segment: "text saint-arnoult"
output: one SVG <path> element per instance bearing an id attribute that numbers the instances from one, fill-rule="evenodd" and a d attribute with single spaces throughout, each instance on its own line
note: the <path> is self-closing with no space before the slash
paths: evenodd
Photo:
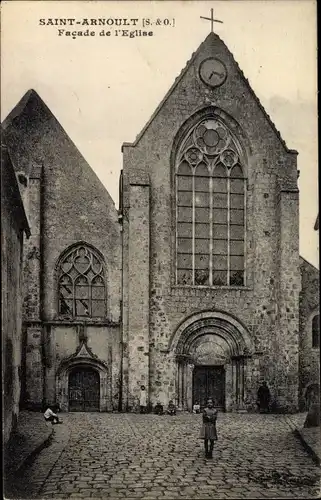
<path id="1" fill-rule="evenodd" d="M 47 25 L 56 26 L 72 26 L 76 25 L 89 26 L 136 26 L 139 21 L 139 18 L 84 18 L 80 19 L 72 18 L 39 18 L 39 24 L 43 26 Z"/>

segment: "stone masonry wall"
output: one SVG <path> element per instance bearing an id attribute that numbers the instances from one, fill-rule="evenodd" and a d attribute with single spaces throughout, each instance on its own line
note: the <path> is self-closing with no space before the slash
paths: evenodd
<path id="1" fill-rule="evenodd" d="M 279 291 L 278 304 L 278 319 L 275 334 L 276 346 L 278 355 L 276 359 L 277 367 L 275 371 L 275 386 L 278 406 L 285 407 L 294 412 L 298 407 L 299 358 L 299 298 L 300 288 L 299 249 L 299 222 L 298 199 L 298 191 L 282 190 L 279 199 L 280 233 L 280 242 L 278 254 L 279 264 L 279 278 L 278 287 Z"/>
<path id="2" fill-rule="evenodd" d="M 144 384 L 148 395 L 149 387 L 149 263 L 150 259 L 149 254 L 150 243 L 149 218 L 150 214 L 149 203 L 149 187 L 147 179 L 132 179 L 130 187 L 129 232 L 128 259 L 129 266 L 128 287 L 128 292 L 130 299 L 128 314 L 128 329 L 129 333 L 128 342 L 128 405 L 132 408 L 138 406 L 139 400 L 140 386 Z"/>
<path id="3" fill-rule="evenodd" d="M 56 372 L 63 362 L 74 356 L 81 343 L 81 337 L 87 339 L 87 345 L 94 358 L 104 362 L 108 368 L 110 385 L 107 389 L 112 395 L 113 410 L 118 410 L 120 383 L 120 332 L 118 327 L 109 327 L 90 325 L 83 327 L 80 325 L 47 325 L 46 330 L 45 351 L 46 349 L 45 364 L 46 375 L 45 396 L 47 403 L 52 403 L 57 400 L 56 387 Z M 68 391 L 68 386 L 64 389 Z"/>
<path id="4" fill-rule="evenodd" d="M 41 313 L 41 222 L 41 201 L 42 179 L 42 167 L 35 164 L 30 173 L 28 187 L 28 218 L 30 222 L 31 237 L 25 242 L 24 249 L 24 295 L 23 310 L 24 320 L 40 321 Z"/>
<path id="5" fill-rule="evenodd" d="M 258 353 L 258 357 L 250 370 L 253 375 L 249 379 L 251 386 L 246 389 L 255 394 L 260 375 L 266 377 L 275 391 L 274 380 L 278 371 L 284 369 L 279 364 L 279 346 L 275 339 L 279 279 L 278 258 L 279 246 L 278 181 L 280 176 L 296 187 L 296 155 L 288 151 L 271 124 L 224 44 L 214 35 L 210 35 L 196 53 L 149 123 L 138 137 L 133 145 L 124 144 L 124 195 L 126 196 L 126 173 L 134 174 L 138 169 L 143 170 L 150 179 L 150 375 L 151 400 L 154 404 L 160 398 L 164 403 L 175 396 L 175 366 L 173 353 L 168 352 L 171 337 L 178 326 L 186 317 L 198 312 L 208 310 L 221 310 L 236 316 L 251 333 L 254 351 Z M 191 116 L 209 107 L 220 116 L 241 141 L 247 158 L 247 214 L 246 218 L 247 234 L 246 248 L 247 262 L 247 282 L 245 287 L 217 288 L 185 288 L 174 285 L 175 249 L 175 224 L 173 172 L 177 133 Z M 209 56 L 217 56 L 225 63 L 228 73 L 227 79 L 221 87 L 211 90 L 202 83 L 198 76 L 199 62 Z M 295 365 L 298 350 L 294 340 L 286 334 L 284 340 L 293 343 L 293 349 L 289 353 L 291 366 Z M 297 216 L 298 207 L 296 202 L 288 207 L 288 214 L 284 212 L 284 220 Z M 290 315 L 296 315 L 297 308 L 293 299 L 288 306 Z M 130 296 L 126 307 L 130 308 L 131 300 Z M 296 328 L 294 319 L 290 328 Z M 295 263 L 290 271 L 295 273 Z M 285 269 L 283 280 L 288 275 Z M 293 275 L 293 284 L 298 278 Z"/>
<path id="6" fill-rule="evenodd" d="M 10 200 L 5 200 L 2 192 L 2 201 L 1 208 L 2 220 L 1 243 L 1 253 L 2 301 L 2 354 L 3 392 L 4 442 L 8 440 L 11 431 L 14 427 L 16 423 L 19 411 L 21 374 L 22 323 L 22 302 L 21 298 L 22 294 L 21 286 L 22 280 L 22 244 L 23 238 L 22 233 L 17 226 L 10 208 Z"/>
<path id="7" fill-rule="evenodd" d="M 19 116 L 6 123 L 5 134 L 12 155 L 22 170 L 28 171 L 36 166 L 43 166 L 42 229 L 41 240 L 44 266 L 43 273 L 44 288 L 43 293 L 43 320 L 57 319 L 57 294 L 55 278 L 55 267 L 62 252 L 76 242 L 87 242 L 97 248 L 105 258 L 107 270 L 108 304 L 107 317 L 110 321 L 119 322 L 120 315 L 121 257 L 120 230 L 117 213 L 113 202 L 106 190 L 51 112 L 35 92 L 31 91 L 27 100 Z M 39 217 L 39 211 L 32 209 L 32 201 L 29 196 L 29 203 L 31 218 L 31 226 L 36 223 L 36 217 Z"/>
<path id="8" fill-rule="evenodd" d="M 299 360 L 300 366 L 300 379 L 299 390 L 300 406 L 305 407 L 305 393 L 310 384 L 320 384 L 320 348 L 312 348 L 312 320 L 315 315 L 319 313 L 319 271 L 312 265 L 304 259 L 300 258 L 301 281 L 300 304 L 300 356 Z"/>
<path id="9" fill-rule="evenodd" d="M 30 222 L 31 236 L 24 246 L 24 291 L 23 314 L 24 325 L 26 332 L 26 345 L 24 346 L 23 361 L 24 374 L 23 387 L 23 400 L 25 407 L 36 408 L 41 408 L 43 402 L 44 372 L 43 361 L 44 357 L 42 337 L 43 331 L 41 319 L 42 315 L 42 298 L 41 287 L 42 283 L 41 279 L 42 273 L 41 238 L 41 219 L 43 215 L 41 209 L 42 187 L 42 167 L 35 163 L 29 172 L 28 197 L 28 217 Z"/>
<path id="10" fill-rule="evenodd" d="M 74 320 L 66 321 L 59 316 L 56 268 L 60 255 L 72 245 L 82 242 L 90 244 L 100 252 L 105 262 L 106 274 L 107 305 L 104 317 L 95 319 L 87 318 L 84 322 L 91 342 L 95 343 L 98 338 L 97 357 L 101 352 L 110 365 L 110 373 L 120 370 L 119 344 L 114 350 L 116 356 L 115 360 L 105 353 L 108 346 L 116 342 L 120 343 L 119 333 L 121 293 L 121 243 L 117 212 L 113 202 L 106 190 L 51 112 L 34 91 L 29 91 L 6 120 L 4 126 L 7 143 L 15 162 L 30 180 L 28 203 L 32 237 L 26 248 L 25 269 L 26 281 L 24 319 L 28 330 L 25 357 L 26 390 L 25 397 L 28 402 L 33 402 L 38 406 L 47 396 L 49 401 L 53 401 L 55 390 L 54 379 L 61 360 L 66 354 L 64 341 L 57 346 L 55 328 L 63 327 L 66 335 L 73 330 Z M 74 343 L 71 335 L 70 344 Z"/>
<path id="11" fill-rule="evenodd" d="M 7 157 L 5 151 L 1 151 L 1 273 L 1 287 L 2 309 L 1 320 L 2 338 L 3 410 L 3 436 L 4 444 L 8 441 L 11 432 L 15 427 L 18 419 L 21 387 L 21 366 L 23 334 L 22 329 L 22 263 L 24 232 L 20 211 L 18 207 L 21 203 L 17 181 L 12 166 Z"/>

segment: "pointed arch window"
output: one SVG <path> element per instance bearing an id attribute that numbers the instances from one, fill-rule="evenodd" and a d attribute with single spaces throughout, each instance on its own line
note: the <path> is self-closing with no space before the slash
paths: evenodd
<path id="1" fill-rule="evenodd" d="M 177 155 L 175 176 L 176 180 L 176 284 L 196 286 L 245 286 L 245 181 L 242 164 L 240 146 L 225 125 L 215 117 L 202 120 L 191 129 L 183 141 Z"/>
<path id="2" fill-rule="evenodd" d="M 98 253 L 92 249 L 84 245 L 80 245 L 72 249 L 61 259 L 58 269 L 59 315 L 75 317 L 106 317 L 106 311 L 105 269 L 102 260 Z"/>

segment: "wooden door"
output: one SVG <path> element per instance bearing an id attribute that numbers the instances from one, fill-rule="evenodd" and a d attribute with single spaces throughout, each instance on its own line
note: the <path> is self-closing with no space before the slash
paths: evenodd
<path id="1" fill-rule="evenodd" d="M 100 395 L 100 381 L 98 372 L 90 367 L 82 368 L 73 369 L 69 375 L 69 411 L 99 411 Z"/>
<path id="2" fill-rule="evenodd" d="M 225 409 L 225 371 L 223 366 L 197 366 L 194 368 L 193 379 L 193 404 L 198 401 L 203 409 L 206 405 L 208 398 L 213 398 L 215 408 Z"/>

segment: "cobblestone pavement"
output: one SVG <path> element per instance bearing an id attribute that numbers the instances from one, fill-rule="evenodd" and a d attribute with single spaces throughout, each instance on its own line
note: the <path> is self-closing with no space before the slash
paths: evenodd
<path id="1" fill-rule="evenodd" d="M 71 413 L 64 416 L 64 425 L 56 426 L 52 444 L 40 454 L 21 479 L 28 494 L 19 498 L 49 498 L 53 499 L 74 498 L 151 499 L 260 498 L 319 498 L 320 486 L 320 471 L 295 437 L 286 418 L 280 415 L 234 414 L 220 414 L 218 422 L 218 440 L 215 446 L 213 460 L 204 460 L 203 442 L 198 438 L 202 416 L 185 414 L 174 417 L 164 416 L 125 414 Z"/>
<path id="2" fill-rule="evenodd" d="M 52 433 L 52 426 L 47 424 L 44 419 L 43 414 L 29 411 L 21 411 L 19 415 L 18 423 L 16 431 L 11 436 L 4 450 L 4 465 L 9 474 L 15 472 L 20 467 L 30 454 L 34 452 L 41 447 L 44 441 L 49 438 Z"/>

